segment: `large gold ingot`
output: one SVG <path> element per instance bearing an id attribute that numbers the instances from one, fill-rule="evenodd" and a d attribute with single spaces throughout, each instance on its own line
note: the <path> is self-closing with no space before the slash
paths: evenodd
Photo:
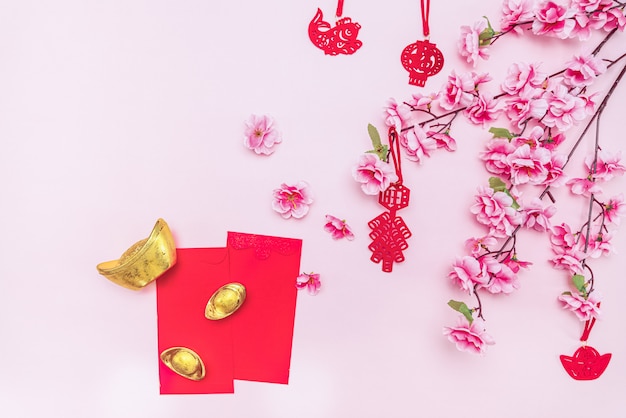
<path id="1" fill-rule="evenodd" d="M 203 379 L 205 376 L 205 367 L 203 362 L 199 355 L 189 348 L 183 347 L 173 347 L 163 351 L 160 355 L 160 359 L 166 366 L 179 375 L 188 379 L 197 381 Z"/>
<path id="2" fill-rule="evenodd" d="M 241 307 L 246 297 L 246 289 L 242 284 L 234 282 L 220 287 L 210 298 L 205 308 L 205 318 L 212 320 L 217 320 L 225 318 L 231 315 Z"/>
<path id="3" fill-rule="evenodd" d="M 166 222 L 162 219 L 158 219 L 149 237 L 139 241 L 126 250 L 118 260 L 104 262 L 97 265 L 98 272 L 113 282 L 128 289 L 139 290 L 156 279 L 176 263 L 176 249 L 171 232 Z"/>

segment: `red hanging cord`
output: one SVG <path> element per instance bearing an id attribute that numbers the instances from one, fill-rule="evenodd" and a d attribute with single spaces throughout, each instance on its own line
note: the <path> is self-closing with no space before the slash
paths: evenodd
<path id="1" fill-rule="evenodd" d="M 429 24 L 430 1 L 431 0 L 421 0 L 421 13 L 423 28 L 423 33 L 424 37 L 428 38 L 430 33 Z"/>
<path id="2" fill-rule="evenodd" d="M 343 10 L 343 6 L 344 0 L 338 0 L 337 10 L 336 13 L 336 17 L 339 18 L 342 16 Z"/>
<path id="3" fill-rule="evenodd" d="M 587 320 L 585 323 L 583 332 L 580 338 L 580 342 L 586 343 L 589 337 L 589 335 L 596 321 L 595 317 L 590 320 Z M 597 304 L 598 308 L 600 307 L 600 303 Z"/>

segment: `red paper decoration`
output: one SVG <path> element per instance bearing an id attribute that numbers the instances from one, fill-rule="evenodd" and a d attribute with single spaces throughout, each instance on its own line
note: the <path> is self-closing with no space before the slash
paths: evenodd
<path id="1" fill-rule="evenodd" d="M 421 41 L 417 41 L 407 46 L 403 51 L 401 55 L 401 61 L 403 66 L 409 73 L 409 84 L 414 85 L 419 87 L 423 87 L 428 77 L 437 74 L 443 68 L 444 60 L 442 52 L 437 48 L 435 44 L 431 43 L 427 40 Z"/>
<path id="2" fill-rule="evenodd" d="M 560 355 L 560 359 L 562 364 L 568 374 L 576 380 L 594 380 L 601 376 L 607 367 L 612 355 L 611 353 L 600 355 L 598 351 L 592 347 L 588 346 L 582 346 L 577 349 L 573 356 Z"/>
<path id="3" fill-rule="evenodd" d="M 421 0 L 421 14 L 423 30 L 423 34 L 426 40 L 421 41 L 419 40 L 405 47 L 401 55 L 401 62 L 403 66 L 409 73 L 409 84 L 421 87 L 425 85 L 427 78 L 440 72 L 444 64 L 444 58 L 442 52 L 437 48 L 435 44 L 429 42 L 428 38 L 430 34 L 429 23 L 430 0 Z"/>
<path id="4" fill-rule="evenodd" d="M 412 234 L 402 218 L 396 215 L 396 211 L 408 207 L 410 194 L 410 190 L 402 184 L 403 180 L 401 170 L 399 145 L 396 129 L 392 126 L 389 130 L 389 141 L 390 153 L 399 180 L 392 184 L 383 192 L 379 193 L 379 203 L 388 210 L 372 220 L 368 224 L 372 231 L 369 235 L 373 241 L 368 247 L 373 253 L 370 259 L 375 263 L 382 263 L 382 271 L 391 273 L 394 262 L 401 262 L 405 260 L 403 251 L 408 248 L 407 240 Z"/>
<path id="5" fill-rule="evenodd" d="M 324 21 L 322 11 L 318 8 L 317 12 L 309 25 L 309 37 L 313 44 L 324 51 L 328 55 L 335 56 L 339 54 L 343 54 L 350 55 L 357 51 L 362 45 L 361 41 L 357 39 L 358 33 L 361 27 L 358 23 L 352 22 L 349 17 L 341 18 L 343 6 L 343 0 L 339 0 L 336 15 L 336 26 L 332 27 L 329 23 Z"/>

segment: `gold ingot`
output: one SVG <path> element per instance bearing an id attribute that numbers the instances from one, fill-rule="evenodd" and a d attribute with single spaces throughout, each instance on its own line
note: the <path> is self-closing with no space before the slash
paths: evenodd
<path id="1" fill-rule="evenodd" d="M 246 289 L 242 284 L 234 282 L 220 287 L 211 297 L 208 302 L 205 309 L 205 318 L 212 320 L 217 320 L 225 318 L 231 315 L 241 307 L 245 300 L 246 296 Z"/>
<path id="2" fill-rule="evenodd" d="M 160 359 L 166 366 L 179 375 L 191 380 L 198 381 L 205 377 L 205 367 L 203 362 L 199 355 L 189 348 L 183 347 L 173 347 L 163 351 L 160 355 Z"/>
<path id="3" fill-rule="evenodd" d="M 171 232 L 166 222 L 162 219 L 158 219 L 149 237 L 139 241 L 126 250 L 118 260 L 104 262 L 97 265 L 98 272 L 113 282 L 128 289 L 136 290 L 141 289 L 164 273 L 176 263 L 176 249 Z"/>

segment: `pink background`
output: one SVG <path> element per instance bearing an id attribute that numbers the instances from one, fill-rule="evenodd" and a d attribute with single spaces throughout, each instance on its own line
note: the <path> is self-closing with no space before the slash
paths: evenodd
<path id="1" fill-rule="evenodd" d="M 476 157 L 490 134 L 461 120 L 454 129 L 460 147 L 456 153 L 437 152 L 421 166 L 405 163 L 405 184 L 413 190 L 411 206 L 400 213 L 414 233 L 404 262 L 387 275 L 369 260 L 367 224 L 382 208 L 362 193 L 349 172 L 360 153 L 368 149 L 367 122 L 382 128 L 382 107 L 389 96 L 404 100 L 420 89 L 410 86 L 398 58 L 403 47 L 421 37 L 418 0 L 346 1 L 343 14 L 362 24 L 363 47 L 353 56 L 327 57 L 310 43 L 306 29 L 318 6 L 332 22 L 336 1 L 186 1 L 1 0 L 0 5 L 0 227 L 0 415 L 7 417 L 340 417 L 436 417 L 623 416 L 626 367 L 623 310 L 626 232 L 619 229 L 613 242 L 620 253 L 593 263 L 598 288 L 604 295 L 604 319 L 595 326 L 590 343 L 600 351 L 614 353 L 606 373 L 597 381 L 575 382 L 563 371 L 557 356 L 575 352 L 582 323 L 559 307 L 555 298 L 566 289 L 566 274 L 549 268 L 547 236 L 523 230 L 518 239 L 519 256 L 536 264 L 522 276 L 522 288 L 511 296 L 483 297 L 488 330 L 498 342 L 482 357 L 459 352 L 442 335 L 442 326 L 455 323 L 456 315 L 445 303 L 451 298 L 474 302 L 450 285 L 446 275 L 453 257 L 462 253 L 464 239 L 482 232 L 469 213 L 473 193 L 489 177 Z M 299 293 L 289 386 L 236 381 L 234 395 L 159 396 L 155 285 L 136 293 L 117 286 L 97 274 L 95 264 L 118 257 L 129 245 L 146 236 L 159 216 L 170 224 L 179 248 L 224 246 L 227 230 L 303 238 L 302 270 L 322 273 L 323 287 L 318 296 Z M 426 84 L 425 93 L 439 89 L 450 71 L 470 69 L 455 55 L 459 27 L 489 15 L 497 26 L 500 1 L 433 1 L 431 13 L 432 38 L 447 56 L 444 70 Z M 508 65 L 516 60 L 543 61 L 549 73 L 580 48 L 579 41 L 537 40 L 531 37 L 500 40 L 492 49 L 492 58 L 478 67 L 500 80 Z M 284 220 L 270 209 L 271 193 L 281 182 L 309 181 L 317 199 L 303 220 Z M 284 140 L 272 157 L 259 157 L 243 147 L 243 122 L 252 113 L 273 115 Z M 624 84 L 615 93 L 603 117 L 602 142 L 611 151 L 623 147 Z M 355 231 L 356 241 L 333 241 L 322 228 L 325 213 L 346 218 Z M 581 222 L 587 205 L 558 190 L 559 211 L 553 221 Z M 621 55 L 626 36 L 622 33 L 605 48 L 609 56 Z M 605 187 L 612 193 L 626 190 L 624 177 Z M 576 158 L 592 149 L 585 144 Z"/>

